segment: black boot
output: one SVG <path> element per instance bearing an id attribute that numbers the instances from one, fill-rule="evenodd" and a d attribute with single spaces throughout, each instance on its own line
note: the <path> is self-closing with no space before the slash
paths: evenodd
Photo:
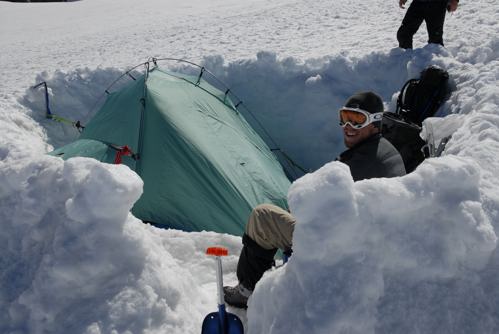
<path id="1" fill-rule="evenodd" d="M 234 307 L 243 308 L 247 308 L 248 297 L 253 293 L 240 284 L 233 287 L 227 286 L 223 286 L 224 298 L 225 302 Z"/>
<path id="2" fill-rule="evenodd" d="M 260 246 L 245 233 L 243 236 L 243 246 L 238 263 L 237 270 L 237 275 L 239 282 L 238 286 L 234 287 L 224 287 L 224 300 L 230 305 L 238 307 L 246 307 L 247 300 L 252 291 L 253 291 L 256 284 L 260 279 L 265 271 L 271 268 L 274 262 L 274 258 L 277 248 L 268 250 Z"/>

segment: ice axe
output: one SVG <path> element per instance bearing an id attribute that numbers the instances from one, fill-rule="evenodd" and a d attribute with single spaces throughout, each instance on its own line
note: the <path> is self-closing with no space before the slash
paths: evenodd
<path id="1" fill-rule="evenodd" d="M 223 294 L 223 288 L 222 265 L 221 256 L 228 256 L 228 250 L 223 247 L 209 247 L 206 251 L 206 255 L 214 256 L 217 263 L 217 284 L 218 306 L 218 312 L 213 312 L 208 314 L 203 321 L 201 334 L 244 334 L 244 329 L 241 320 L 234 314 L 226 312 Z"/>

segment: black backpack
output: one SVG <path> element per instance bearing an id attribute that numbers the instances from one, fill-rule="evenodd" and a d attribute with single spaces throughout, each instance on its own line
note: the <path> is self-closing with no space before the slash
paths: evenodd
<path id="1" fill-rule="evenodd" d="M 419 79 L 411 79 L 406 82 L 398 95 L 396 113 L 385 112 L 382 121 L 382 133 L 385 138 L 392 143 L 402 156 L 407 173 L 412 172 L 426 157 L 433 156 L 437 156 L 436 153 L 440 154 L 449 138 L 445 138 L 436 150 L 433 142 L 427 142 L 420 137 L 421 128 L 423 120 L 435 114 L 448 96 L 449 92 L 448 83 L 449 76 L 446 71 L 435 66 L 430 66 L 422 71 Z"/>
<path id="2" fill-rule="evenodd" d="M 424 119 L 428 117 L 434 116 L 438 109 L 447 98 L 449 91 L 448 84 L 449 76 L 448 72 L 436 66 L 432 65 L 424 69 L 421 73 L 419 79 L 410 79 L 404 85 L 401 90 L 397 100 L 397 104 L 396 113 L 402 116 L 406 120 L 421 126 Z"/>

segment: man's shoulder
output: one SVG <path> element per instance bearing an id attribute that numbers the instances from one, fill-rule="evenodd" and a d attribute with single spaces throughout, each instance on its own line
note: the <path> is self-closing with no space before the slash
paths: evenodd
<path id="1" fill-rule="evenodd" d="M 385 177 L 402 176 L 406 174 L 404 162 L 398 150 L 385 138 L 381 137 L 379 143 L 377 153 L 377 160 L 381 162 L 385 167 L 384 173 L 386 173 Z"/>
<path id="2" fill-rule="evenodd" d="M 387 140 L 378 134 L 369 138 L 357 146 L 342 153 L 339 160 L 343 162 L 349 166 L 354 180 L 358 180 L 376 177 L 388 177 L 405 175 L 405 170 L 402 158 L 394 146 Z"/>
<path id="3" fill-rule="evenodd" d="M 392 143 L 385 138 L 384 137 L 380 137 L 378 145 L 378 154 L 382 154 L 400 155 L 398 151 Z"/>
<path id="4" fill-rule="evenodd" d="M 395 162 L 399 162 L 403 165 L 403 161 L 401 156 L 397 149 L 385 138 L 380 135 L 374 136 L 363 145 L 362 150 L 364 155 L 370 160 L 374 163 L 378 163 L 383 164 L 389 161 L 392 163 Z"/>

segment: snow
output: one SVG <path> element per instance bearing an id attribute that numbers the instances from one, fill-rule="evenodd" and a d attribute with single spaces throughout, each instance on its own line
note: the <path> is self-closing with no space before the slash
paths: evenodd
<path id="1" fill-rule="evenodd" d="M 155 56 L 182 58 L 201 63 L 233 89 L 284 150 L 312 172 L 293 183 L 289 193 L 290 208 L 299 221 L 294 236 L 294 254 L 286 265 L 266 273 L 250 299 L 249 311 L 228 308 L 241 317 L 248 333 L 491 333 L 499 332 L 499 305 L 497 233 L 499 226 L 499 129 L 499 8 L 494 0 L 461 1 L 457 12 L 447 16 L 444 37 L 446 47 L 427 45 L 424 25 L 414 39 L 415 50 L 397 49 L 395 35 L 404 13 L 395 1 L 286 1 L 186 0 L 180 5 L 172 0 L 86 0 L 67 3 L 0 3 L 0 133 L 0 311 L 0 333 L 199 333 L 204 316 L 216 310 L 215 262 L 204 254 L 207 246 L 224 245 L 231 253 L 224 261 L 224 280 L 232 285 L 242 239 L 225 234 L 163 230 L 141 223 L 128 212 L 142 191 L 142 180 L 126 167 L 80 158 L 64 161 L 44 154 L 76 138 L 79 133 L 71 126 L 45 119 L 43 91 L 29 88 L 42 80 L 49 84 L 52 112 L 67 119 L 88 121 L 103 101 L 103 92 L 122 71 Z M 453 93 L 436 116 L 425 123 L 434 130 L 436 140 L 452 135 L 442 157 L 426 160 L 415 172 L 400 178 L 366 180 L 354 183 L 346 166 L 332 160 L 344 149 L 336 111 L 348 96 L 360 90 L 373 90 L 382 96 L 387 110 L 394 110 L 396 96 L 403 83 L 431 63 L 449 70 Z"/>
<path id="2" fill-rule="evenodd" d="M 0 320 L 1 332 L 50 333 L 74 332 L 79 333 L 136 333 L 146 330 L 168 332 L 198 332 L 201 320 L 212 307 L 214 286 L 213 277 L 214 263 L 202 253 L 212 243 L 222 244 L 232 250 L 238 249 L 240 241 L 237 237 L 206 232 L 200 233 L 160 230 L 140 222 L 128 212 L 142 192 L 142 180 L 126 166 L 102 164 L 90 159 L 77 158 L 64 162 L 56 157 L 40 156 L 19 166 L 2 166 L 2 186 L 1 207 L 1 220 L 4 225 L 0 233 L 2 257 L 2 292 L 0 301 L 3 310 Z M 237 261 L 233 254 L 231 262 Z"/>
<path id="3" fill-rule="evenodd" d="M 266 276 L 257 289 L 248 310 L 249 327 L 256 333 L 272 328 L 272 333 L 304 332 L 309 328 L 314 332 L 391 333 L 405 332 L 408 325 L 423 333 L 436 332 L 433 321 L 441 310 L 442 303 L 432 304 L 427 295 L 414 296 L 410 290 L 424 283 L 427 289 L 443 290 L 453 284 L 462 284 L 451 289 L 453 301 L 464 307 L 451 313 L 460 320 L 451 319 L 437 332 L 459 333 L 463 324 L 471 326 L 476 333 L 488 332 L 464 306 L 469 299 L 469 280 L 485 267 L 496 246 L 497 237 L 480 202 L 479 182 L 480 176 L 478 166 L 464 159 L 449 156 L 442 158 L 429 160 L 415 172 L 402 178 L 376 179 L 354 183 L 346 166 L 338 162 L 329 163 L 315 173 L 304 177 L 294 183 L 289 195 L 291 209 L 299 222 L 296 228 L 293 241 L 294 254 L 285 268 Z M 392 309 L 398 304 L 404 305 L 395 314 Z M 393 289 L 400 289 L 404 289 L 393 296 Z M 406 299 L 417 299 L 409 304 Z M 475 290 L 481 284 L 475 281 Z"/>

